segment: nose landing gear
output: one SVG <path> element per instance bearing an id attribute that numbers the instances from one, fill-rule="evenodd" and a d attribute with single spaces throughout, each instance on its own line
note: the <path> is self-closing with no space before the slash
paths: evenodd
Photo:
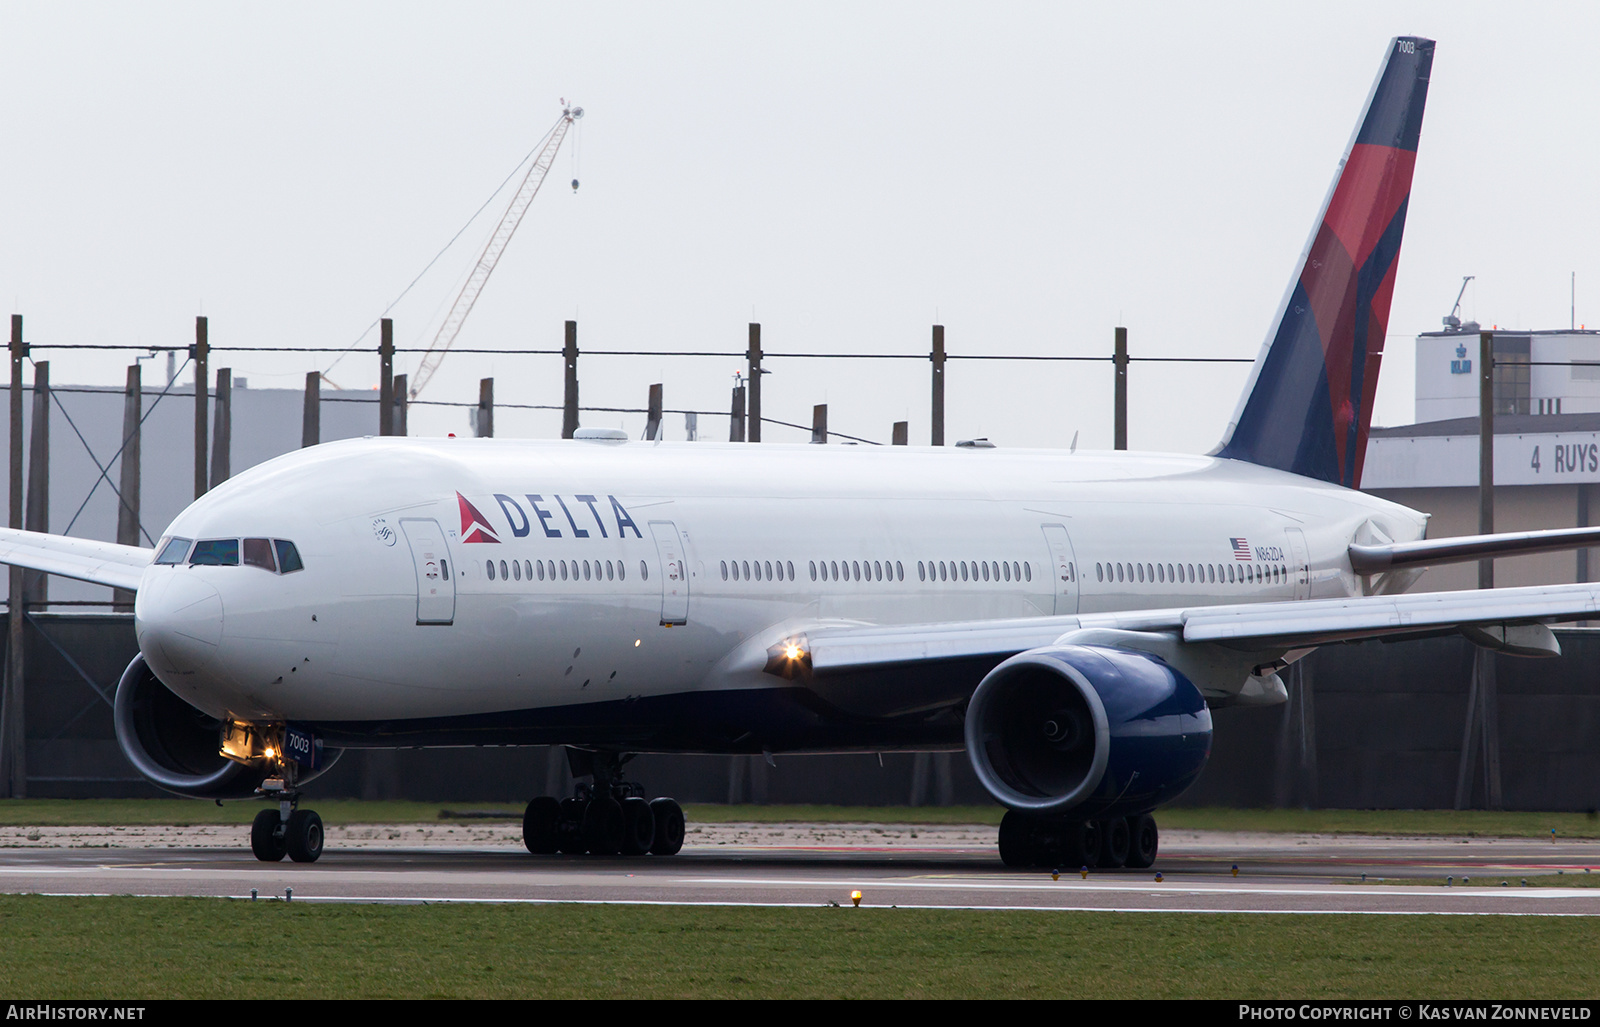
<path id="1" fill-rule="evenodd" d="M 295 862 L 308 863 L 317 861 L 324 848 L 324 829 L 320 816 L 314 811 L 297 809 L 299 793 L 282 793 L 277 809 L 268 808 L 258 812 L 251 825 L 251 849 L 256 858 L 264 862 L 280 862 L 286 854 Z"/>
<path id="2" fill-rule="evenodd" d="M 524 813 L 523 832 L 525 845 L 531 854 L 578 853 L 637 855 L 674 855 L 682 849 L 686 825 L 681 807 L 671 798 L 645 799 L 639 784 L 621 780 L 621 767 L 633 756 L 627 754 L 567 749 L 574 776 L 592 776 L 593 784 L 579 784 L 572 799 L 560 800 L 544 795 L 529 802 Z"/>

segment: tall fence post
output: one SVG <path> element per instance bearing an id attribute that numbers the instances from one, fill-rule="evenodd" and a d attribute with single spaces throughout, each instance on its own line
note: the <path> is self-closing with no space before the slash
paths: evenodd
<path id="1" fill-rule="evenodd" d="M 747 442 L 761 443 L 762 411 L 761 390 L 762 366 L 761 327 L 759 323 L 750 323 L 747 355 L 748 369 L 748 413 L 746 431 Z"/>
<path id="2" fill-rule="evenodd" d="M 117 523 L 117 543 L 124 545 L 140 544 L 141 477 L 142 389 L 142 365 L 137 362 L 127 368 L 122 433 L 123 440 L 119 468 L 119 499 Z M 135 592 L 116 588 L 113 594 L 113 604 L 125 606 L 134 602 Z"/>
<path id="3" fill-rule="evenodd" d="M 1113 355 L 1114 373 L 1114 450 L 1127 450 L 1127 370 L 1129 360 L 1127 346 L 1127 328 L 1118 326 L 1114 331 L 1114 351 Z"/>
<path id="4" fill-rule="evenodd" d="M 492 438 L 494 434 L 494 380 L 491 376 L 480 380 L 480 392 L 477 410 L 476 435 L 481 438 Z"/>
<path id="5" fill-rule="evenodd" d="M 32 422 L 25 494 L 25 514 L 24 525 L 26 530 L 44 533 L 49 532 L 49 487 L 50 467 L 49 430 L 51 399 L 48 361 L 35 362 L 32 407 Z M 48 575 L 35 569 L 24 572 L 23 587 L 24 611 L 30 606 L 48 602 Z"/>
<path id="6" fill-rule="evenodd" d="M 663 386 L 659 382 L 648 387 L 647 420 L 644 438 L 651 441 L 661 440 L 662 434 L 663 400 Z"/>
<path id="7" fill-rule="evenodd" d="M 932 339 L 931 446 L 944 446 L 945 422 L 945 369 L 946 359 L 944 326 L 935 324 L 932 328 Z"/>
<path id="8" fill-rule="evenodd" d="M 562 438 L 567 439 L 573 438 L 579 426 L 579 388 L 577 366 L 579 353 L 577 338 L 577 321 L 565 321 L 565 334 L 563 352 L 564 372 L 565 370 Z"/>
<path id="9" fill-rule="evenodd" d="M 1479 528 L 1479 534 L 1489 534 L 1494 532 L 1494 461 L 1493 456 L 1495 415 L 1493 389 L 1493 332 L 1480 332 L 1479 377 Z M 1487 558 L 1479 561 L 1479 588 L 1494 588 L 1494 559 Z"/>
<path id="10" fill-rule="evenodd" d="M 320 443 L 320 391 L 321 373 L 314 371 L 306 373 L 302 426 L 302 448 L 314 446 Z"/>
<path id="11" fill-rule="evenodd" d="M 391 318 L 382 318 L 380 322 L 379 417 L 378 432 L 379 436 L 388 436 L 393 434 L 393 371 L 394 355 L 393 324 Z"/>
<path id="12" fill-rule="evenodd" d="M 905 421 L 893 422 L 892 433 L 892 440 L 891 444 L 897 446 L 904 446 L 908 445 L 909 435 L 909 423 Z"/>
<path id="13" fill-rule="evenodd" d="M 403 374 L 393 376 L 392 383 L 392 397 L 393 412 L 391 416 L 391 428 L 394 435 L 403 437 L 408 435 L 408 376 Z"/>
<path id="14" fill-rule="evenodd" d="M 209 354 L 207 318 L 199 315 L 196 319 L 196 338 L 190 353 L 195 365 L 194 380 L 194 498 L 199 499 L 208 489 L 208 358 Z"/>
<path id="15" fill-rule="evenodd" d="M 813 410 L 813 420 L 811 444 L 826 444 L 828 433 L 828 413 L 827 404 L 816 404 Z"/>
<path id="16" fill-rule="evenodd" d="M 219 486 L 231 476 L 231 368 L 219 368 L 216 377 L 215 427 L 212 442 L 210 482 L 212 488 Z"/>
<path id="17" fill-rule="evenodd" d="M 15 565 L 9 565 L 8 636 L 3 700 L 0 704 L 0 787 L 6 797 L 25 798 L 26 789 L 23 635 L 23 570 Z M 23 341 L 22 315 L 14 314 L 11 319 L 10 354 L 11 361 L 10 432 L 10 486 L 9 527 L 23 528 L 24 505 L 23 478 L 23 366 L 27 348 Z"/>

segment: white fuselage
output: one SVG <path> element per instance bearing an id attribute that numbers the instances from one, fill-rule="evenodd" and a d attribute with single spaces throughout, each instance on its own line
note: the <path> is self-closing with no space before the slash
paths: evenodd
<path id="1" fill-rule="evenodd" d="M 954 449 L 466 439 L 369 439 L 316 446 L 253 468 L 198 500 L 172 523 L 166 535 L 194 540 L 258 537 L 293 541 L 305 569 L 280 575 L 251 566 L 154 565 L 144 575 L 135 610 L 140 646 L 156 675 L 190 702 L 217 717 L 319 723 L 416 722 L 785 685 L 762 670 L 762 653 L 795 627 L 963 621 L 1357 595 L 1362 589 L 1345 552 L 1364 525 L 1397 542 L 1423 537 L 1426 516 L 1361 493 L 1244 463 L 1184 455 Z"/>

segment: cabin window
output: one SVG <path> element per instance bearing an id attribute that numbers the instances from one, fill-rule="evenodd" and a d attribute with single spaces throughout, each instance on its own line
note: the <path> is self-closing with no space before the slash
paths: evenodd
<path id="1" fill-rule="evenodd" d="M 1026 580 L 1031 582 L 1031 564 L 1024 564 L 1023 567 L 1025 574 Z"/>
<path id="2" fill-rule="evenodd" d="M 538 580 L 542 581 L 545 580 L 545 569 L 543 561 L 538 561 L 533 564 L 537 570 L 537 574 Z"/>
<path id="3" fill-rule="evenodd" d="M 496 575 L 494 563 L 491 559 L 490 561 L 486 561 L 486 575 L 488 579 L 492 581 L 496 579 Z"/>
<path id="4" fill-rule="evenodd" d="M 239 539 L 218 539 L 216 540 L 200 540 L 195 546 L 189 560 L 191 566 L 235 566 L 239 564 Z"/>
<path id="5" fill-rule="evenodd" d="M 522 577 L 520 561 L 512 561 L 511 564 L 512 572 L 512 576 L 514 580 L 520 581 Z"/>
<path id="6" fill-rule="evenodd" d="M 722 560 L 720 566 L 722 579 L 725 581 L 729 580 L 729 570 L 727 560 Z"/>
<path id="7" fill-rule="evenodd" d="M 162 545 L 159 554 L 154 562 L 160 565 L 174 565 L 181 564 L 191 544 L 191 540 L 182 538 L 171 538 Z"/>
<path id="8" fill-rule="evenodd" d="M 766 579 L 769 580 L 773 580 L 773 568 L 770 561 L 765 563 Z"/>
<path id="9" fill-rule="evenodd" d="M 642 580 L 648 580 L 648 568 L 645 560 L 640 560 L 640 571 Z"/>

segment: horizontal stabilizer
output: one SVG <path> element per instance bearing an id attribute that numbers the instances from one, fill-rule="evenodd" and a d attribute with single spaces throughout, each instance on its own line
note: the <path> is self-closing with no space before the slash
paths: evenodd
<path id="1" fill-rule="evenodd" d="M 1348 548 L 1351 564 L 1356 573 L 1366 575 L 1402 568 L 1458 562 L 1467 562 L 1485 558 L 1542 553 L 1600 546 L 1600 526 L 1454 537 L 1434 540 L 1381 544 L 1353 544 Z"/>
<path id="2" fill-rule="evenodd" d="M 0 563 L 16 566 L 131 591 L 137 590 L 145 569 L 153 560 L 154 550 L 138 547 L 0 527 Z"/>

